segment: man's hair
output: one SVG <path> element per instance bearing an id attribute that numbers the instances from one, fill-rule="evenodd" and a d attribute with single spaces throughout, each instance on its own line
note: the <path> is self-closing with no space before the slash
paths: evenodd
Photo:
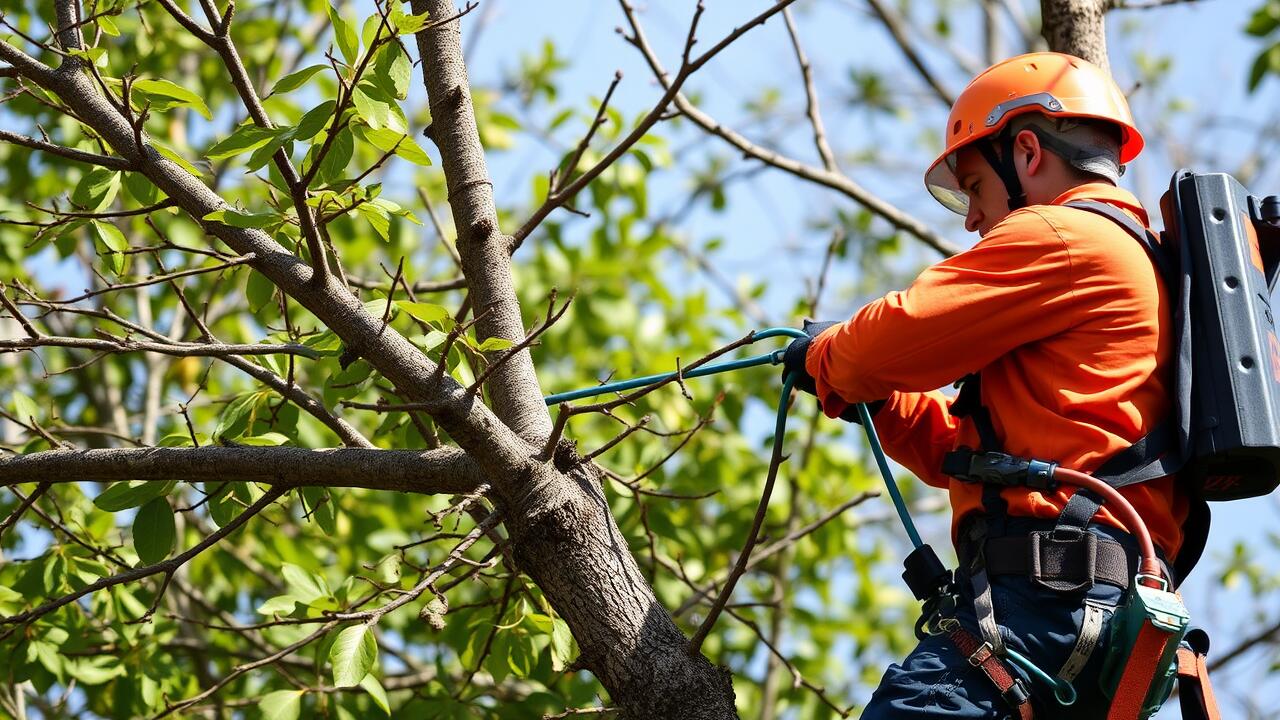
<path id="1" fill-rule="evenodd" d="M 1044 148 L 1061 158 L 1084 179 L 1104 178 L 1116 185 L 1125 168 L 1119 161 L 1121 142 L 1121 129 L 1113 123 L 1079 118 L 1055 118 L 1036 113 L 1031 113 L 1013 118 L 1010 122 L 1010 131 L 1015 135 L 1026 128 L 1036 134 Z"/>

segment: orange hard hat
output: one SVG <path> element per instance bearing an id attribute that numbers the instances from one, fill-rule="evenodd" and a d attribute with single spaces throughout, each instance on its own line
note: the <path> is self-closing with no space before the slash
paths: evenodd
<path id="1" fill-rule="evenodd" d="M 1138 155 L 1145 142 L 1135 126 L 1126 98 L 1107 72 L 1086 60 L 1063 53 L 1039 52 L 1020 55 L 995 64 L 973 79 L 958 97 L 950 113 L 945 133 L 946 147 L 925 173 L 925 183 L 931 194 L 946 207 L 960 214 L 967 213 L 968 202 L 954 174 L 955 152 L 972 143 L 995 136 L 1017 115 L 1036 112 L 1052 117 L 1097 119 L 1114 123 L 1121 128 L 1120 164 L 1127 163 Z"/>

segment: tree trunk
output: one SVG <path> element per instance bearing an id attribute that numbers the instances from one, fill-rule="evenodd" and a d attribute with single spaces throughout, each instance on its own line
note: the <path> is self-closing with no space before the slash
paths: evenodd
<path id="1" fill-rule="evenodd" d="M 1041 0 L 1042 24 L 1042 33 L 1052 51 L 1071 54 L 1094 63 L 1105 70 L 1109 70 L 1107 55 L 1104 16 L 1109 4 L 1106 0 Z"/>
<path id="2" fill-rule="evenodd" d="M 731 675 L 699 654 L 689 655 L 688 641 L 654 595 L 610 513 L 598 470 L 582 462 L 567 442 L 560 443 L 553 463 L 535 466 L 522 482 L 505 484 L 516 490 L 499 493 L 518 564 L 535 582 L 572 631 L 582 653 L 578 664 L 594 672 L 613 700 L 631 720 L 723 720 L 737 717 Z M 499 231 L 492 189 L 474 115 L 461 45 L 460 20 L 418 33 L 417 38 L 432 116 L 431 136 L 440 150 L 452 212 L 459 235 L 458 248 L 476 314 L 485 313 L 478 326 L 482 335 L 520 341 L 525 335 L 510 269 L 509 239 Z M 493 376 L 491 396 L 495 414 L 527 441 L 539 446 L 551 433 L 551 424 L 527 350 Z M 412 0 L 414 13 L 429 12 L 434 23 L 457 14 L 451 0 Z"/>

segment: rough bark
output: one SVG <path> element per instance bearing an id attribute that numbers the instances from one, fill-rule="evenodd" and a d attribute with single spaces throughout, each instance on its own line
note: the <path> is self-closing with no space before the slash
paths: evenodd
<path id="1" fill-rule="evenodd" d="M 1108 0 L 1041 0 L 1042 34 L 1052 51 L 1071 54 L 1094 63 L 1105 70 L 1109 70 L 1107 55 L 1104 16 L 1109 6 Z"/>
<path id="2" fill-rule="evenodd" d="M 35 479 L 56 483 L 86 481 L 152 480 L 163 481 L 178 479 L 189 482 L 239 480 L 296 486 L 355 487 L 426 494 L 472 492 L 485 482 L 485 478 L 471 457 L 455 447 L 430 451 L 351 448 L 320 450 L 292 447 L 209 446 L 200 448 L 170 447 L 120 448 L 84 450 L 60 450 L 0 457 L 0 486 L 31 482 Z"/>
<path id="3" fill-rule="evenodd" d="M 432 118 L 431 137 L 440 149 L 450 205 L 457 233 L 457 243 L 480 338 L 496 337 L 518 342 L 524 339 L 525 332 L 508 258 L 510 239 L 500 232 L 485 156 L 479 138 L 460 41 L 460 22 L 449 22 L 416 34 Z M 499 417 L 520 436 L 533 444 L 541 444 L 553 430 L 528 350 L 515 354 L 491 375 L 488 385 L 493 406 Z M 457 12 L 451 0 L 413 0 L 413 13 L 429 12 L 432 21 L 451 17 Z"/>
<path id="4" fill-rule="evenodd" d="M 687 639 L 652 593 L 611 514 L 596 471 L 562 443 L 554 462 L 560 473 L 540 468 L 506 517 L 518 561 L 570 627 L 583 653 L 579 664 L 591 670 L 610 693 L 611 699 L 633 720 L 737 718 L 730 674 L 711 665 L 701 654 L 689 655 Z M 459 252 L 476 312 L 484 312 L 481 333 L 519 341 L 525 334 L 510 272 L 509 239 L 498 230 L 492 192 L 474 116 L 461 45 L 460 24 L 455 21 L 417 34 L 432 116 L 432 136 L 440 150 L 455 223 L 459 230 Z M 493 376 L 491 396 L 499 416 L 526 439 L 537 442 L 551 435 L 550 422 L 527 351 Z M 429 12 L 432 19 L 448 18 L 457 11 L 449 0 L 413 0 L 414 13 Z"/>

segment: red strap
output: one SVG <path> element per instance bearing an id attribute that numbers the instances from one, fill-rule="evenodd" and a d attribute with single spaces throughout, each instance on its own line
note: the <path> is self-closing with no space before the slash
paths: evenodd
<path id="1" fill-rule="evenodd" d="M 1154 626 L 1149 621 L 1142 625 L 1117 687 L 1106 720 L 1137 720 L 1142 717 L 1141 713 L 1155 675 L 1160 666 L 1160 660 L 1169 637 L 1169 633 Z"/>
<path id="2" fill-rule="evenodd" d="M 1179 695 L 1184 718 L 1195 718 L 1199 720 L 1222 720 L 1212 688 L 1208 672 L 1205 655 L 1194 651 L 1186 647 L 1179 647 L 1177 653 L 1179 684 Z"/>
<path id="3" fill-rule="evenodd" d="M 997 688 L 1003 697 L 1016 711 L 1020 720 L 1033 720 L 1034 716 L 1029 695 L 1020 685 L 1004 662 L 992 652 L 990 645 L 979 640 L 976 636 L 961 628 L 957 628 L 947 635 L 972 665 L 980 669 Z"/>

